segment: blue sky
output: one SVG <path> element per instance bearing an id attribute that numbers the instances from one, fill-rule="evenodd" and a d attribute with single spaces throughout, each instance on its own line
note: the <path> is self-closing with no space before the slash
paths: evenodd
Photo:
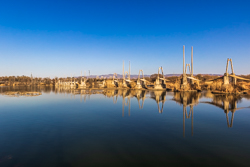
<path id="1" fill-rule="evenodd" d="M 130 60 L 132 74 L 137 74 L 141 68 L 145 74 L 157 73 L 158 67 L 162 66 L 165 74 L 182 73 L 182 46 L 186 45 L 186 63 L 190 63 L 191 47 L 194 46 L 194 73 L 209 73 L 224 74 L 227 58 L 233 59 L 235 74 L 250 74 L 250 68 L 250 1 L 204 1 L 156 1 L 117 0 L 83 1 L 14 1 L 0 1 L 0 55 L 1 61 L 0 76 L 13 75 L 31 75 L 45 77 L 80 75 L 82 71 L 89 71 L 94 75 L 117 73 L 122 73 L 122 62 L 125 61 L 125 70 L 128 70 L 128 64 Z"/>

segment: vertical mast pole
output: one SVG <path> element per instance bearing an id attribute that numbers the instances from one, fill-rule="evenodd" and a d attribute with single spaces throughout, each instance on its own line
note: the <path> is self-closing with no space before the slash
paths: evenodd
<path id="1" fill-rule="evenodd" d="M 183 45 L 183 75 L 185 75 L 185 45 Z"/>
<path id="2" fill-rule="evenodd" d="M 191 48 L 191 76 L 193 76 L 193 45 Z"/>
<path id="3" fill-rule="evenodd" d="M 130 79 L 130 60 L 129 62 L 129 81 Z"/>
<path id="4" fill-rule="evenodd" d="M 123 63 L 123 79 L 125 79 L 124 72 L 124 60 Z"/>
<path id="5" fill-rule="evenodd" d="M 81 85 L 82 83 L 82 70 L 81 72 Z"/>

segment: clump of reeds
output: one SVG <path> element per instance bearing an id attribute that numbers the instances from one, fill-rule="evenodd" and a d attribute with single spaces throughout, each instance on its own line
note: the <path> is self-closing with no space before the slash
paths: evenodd
<path id="1" fill-rule="evenodd" d="M 217 91 L 222 91 L 222 86 L 223 82 L 221 81 L 216 81 L 211 84 L 210 83 L 210 88 L 212 91 L 219 90 Z"/>
<path id="2" fill-rule="evenodd" d="M 173 85 L 174 91 L 179 91 L 181 86 L 181 82 L 178 78 L 178 80 L 176 79 L 175 83 Z"/>
<path id="3" fill-rule="evenodd" d="M 135 88 L 136 86 L 136 81 L 134 82 L 133 80 L 131 83 L 130 81 L 130 86 L 131 88 Z"/>
<path id="4" fill-rule="evenodd" d="M 174 90 L 175 88 L 175 84 L 173 83 L 167 83 L 167 88 Z"/>
<path id="5" fill-rule="evenodd" d="M 250 83 L 244 82 L 238 82 L 237 85 L 241 90 L 246 90 L 250 89 Z"/>
<path id="6" fill-rule="evenodd" d="M 243 91 L 248 89 L 249 88 L 248 83 L 243 83 L 245 82 L 239 83 L 235 84 L 237 85 L 231 84 L 224 85 L 222 81 L 215 81 L 217 82 L 212 82 L 214 83 L 210 84 L 210 90 L 215 91 L 219 91 L 223 93 L 239 93 Z"/>
<path id="7" fill-rule="evenodd" d="M 218 91 L 222 91 L 228 93 L 232 93 L 236 90 L 233 85 L 229 84 L 227 85 L 223 85 L 221 86 L 221 90 Z"/>
<path id="8" fill-rule="evenodd" d="M 190 86 L 191 90 L 201 90 L 200 81 L 193 80 L 195 81 L 192 82 L 195 82 L 191 85 L 193 86 Z"/>

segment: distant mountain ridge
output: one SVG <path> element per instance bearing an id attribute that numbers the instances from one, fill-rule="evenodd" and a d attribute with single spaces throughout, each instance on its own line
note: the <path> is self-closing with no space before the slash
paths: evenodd
<path id="1" fill-rule="evenodd" d="M 114 74 L 105 74 L 101 75 L 90 75 L 86 77 L 91 78 L 96 78 L 98 76 L 99 78 L 103 77 L 104 78 L 108 78 L 113 77 Z M 176 76 L 178 77 L 182 75 L 183 74 L 166 74 L 163 76 L 167 77 L 171 77 Z M 221 76 L 224 74 L 200 74 L 203 75 L 217 76 Z M 131 79 L 135 79 L 138 78 L 138 75 L 132 74 L 130 75 Z M 121 74 L 117 74 L 117 78 L 123 78 L 123 75 Z M 144 75 L 144 77 L 149 77 L 152 75 Z M 198 75 L 199 74 L 194 74 L 194 76 Z M 75 76 L 78 77 L 82 77 L 80 76 Z M 141 77 L 143 76 L 141 75 L 140 75 Z M 127 76 L 126 77 L 127 79 Z"/>

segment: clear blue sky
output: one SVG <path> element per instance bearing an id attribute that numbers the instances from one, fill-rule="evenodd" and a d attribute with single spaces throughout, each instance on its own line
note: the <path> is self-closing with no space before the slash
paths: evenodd
<path id="1" fill-rule="evenodd" d="M 250 74 L 250 0 L 224 1 L 199 0 L 195 1 L 161 1 L 113 0 L 65 1 L 61 0 L 55 1 L 0 1 L 0 76 L 11 75 L 31 75 L 45 77 L 80 75 L 81 71 L 86 71 L 90 70 L 93 75 L 116 73 L 122 73 L 122 62 L 125 61 L 125 70 L 128 70 L 128 62 L 131 61 L 132 74 L 137 74 L 140 68 L 147 74 L 157 73 L 158 66 L 162 66 L 165 74 L 176 73 L 182 73 L 182 46 L 186 45 L 186 63 L 190 63 L 191 47 L 194 46 L 194 73 L 224 73 L 227 58 L 232 58 L 236 74 Z"/>

